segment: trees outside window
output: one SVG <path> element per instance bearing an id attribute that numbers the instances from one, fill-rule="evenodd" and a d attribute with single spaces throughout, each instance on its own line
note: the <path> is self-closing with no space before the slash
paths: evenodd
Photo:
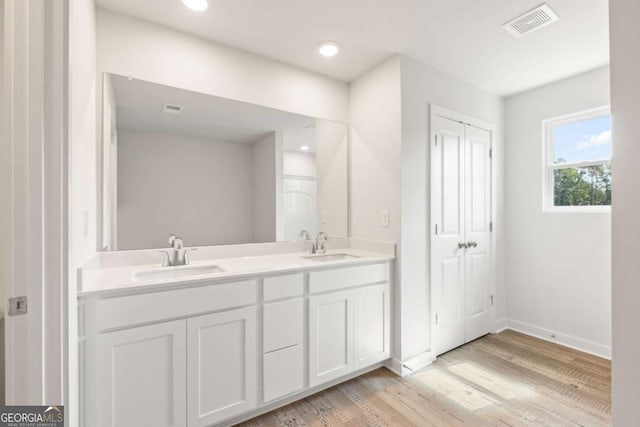
<path id="1" fill-rule="evenodd" d="M 544 122 L 545 136 L 545 207 L 547 211 L 595 211 L 607 210 L 611 203 L 611 156 L 612 148 L 610 111 L 608 107 L 550 120 Z"/>

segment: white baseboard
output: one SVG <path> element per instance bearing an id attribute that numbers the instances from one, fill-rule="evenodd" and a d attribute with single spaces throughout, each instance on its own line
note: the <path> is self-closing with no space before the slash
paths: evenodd
<path id="1" fill-rule="evenodd" d="M 587 340 L 559 332 L 550 330 L 522 322 L 511 319 L 505 319 L 496 323 L 495 329 L 496 333 L 503 331 L 501 330 L 509 329 L 547 341 L 552 342 L 577 350 L 610 360 L 611 358 L 611 347 L 600 344 Z"/>
<path id="2" fill-rule="evenodd" d="M 493 333 L 499 333 L 509 328 L 508 321 L 509 323 L 508 319 L 503 319 L 495 322 Z"/>
<path id="3" fill-rule="evenodd" d="M 397 375 L 403 377 L 407 376 L 431 364 L 436 360 L 430 350 L 419 354 L 404 361 L 401 361 L 397 359 L 390 359 L 385 365 L 388 369 Z"/>

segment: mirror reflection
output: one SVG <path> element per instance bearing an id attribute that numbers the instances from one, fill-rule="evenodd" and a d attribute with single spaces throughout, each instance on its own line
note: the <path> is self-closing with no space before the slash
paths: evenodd
<path id="1" fill-rule="evenodd" d="M 268 242 L 312 238 L 321 230 L 333 237 L 347 237 L 347 125 L 112 74 L 105 74 L 103 87 L 102 214 L 102 246 L 104 250 L 128 250 L 166 247 L 168 235 L 179 235 L 188 246 L 201 246 Z"/>

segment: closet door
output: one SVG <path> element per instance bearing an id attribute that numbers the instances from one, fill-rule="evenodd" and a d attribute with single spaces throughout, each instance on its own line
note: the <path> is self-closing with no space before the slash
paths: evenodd
<path id="1" fill-rule="evenodd" d="M 468 125 L 465 130 L 466 141 L 465 148 L 465 234 L 467 245 L 465 252 L 465 343 L 489 333 L 491 326 L 491 299 L 490 295 L 491 271 L 491 234 L 489 226 L 491 219 L 491 160 L 490 156 L 491 142 L 491 132 Z"/>
<path id="2" fill-rule="evenodd" d="M 465 198 L 464 194 L 465 172 L 465 128 L 464 124 L 438 116 L 433 116 L 431 124 L 432 159 L 431 212 L 433 226 L 431 244 L 431 274 L 433 321 L 433 350 L 435 354 L 440 354 L 465 343 L 465 248 Z"/>

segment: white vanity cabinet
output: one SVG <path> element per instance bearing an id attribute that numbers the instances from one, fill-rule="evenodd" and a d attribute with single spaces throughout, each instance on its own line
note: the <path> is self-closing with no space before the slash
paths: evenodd
<path id="1" fill-rule="evenodd" d="M 237 278 L 185 285 L 178 283 L 124 293 L 99 294 L 81 298 L 79 317 L 81 328 L 83 367 L 83 425 L 102 427 L 201 427 L 233 424 L 250 415 L 256 415 L 299 395 L 313 392 L 314 388 L 372 369 L 390 357 L 390 262 L 385 259 L 367 263 L 315 267 L 262 275 L 258 273 Z"/>
<path id="2" fill-rule="evenodd" d="M 187 382 L 186 320 L 178 320 L 98 335 L 96 342 L 97 357 L 96 372 L 96 381 L 97 413 L 92 424 L 100 427 L 186 427 Z"/>
<path id="3" fill-rule="evenodd" d="M 188 427 L 208 426 L 254 408 L 256 404 L 256 363 L 257 359 L 256 342 L 256 307 L 249 307 L 241 309 L 191 318 L 187 320 L 187 387 Z"/>

